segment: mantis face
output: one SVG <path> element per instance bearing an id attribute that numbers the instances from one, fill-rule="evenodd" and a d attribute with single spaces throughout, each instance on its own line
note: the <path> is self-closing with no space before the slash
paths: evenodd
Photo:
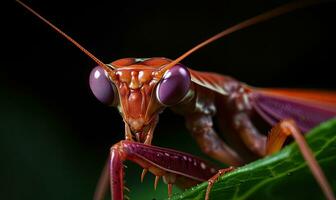
<path id="1" fill-rule="evenodd" d="M 111 69 L 107 72 L 99 66 L 93 69 L 90 75 L 90 86 L 93 93 L 101 102 L 108 105 L 117 107 L 125 123 L 125 138 L 129 140 L 134 140 L 147 144 L 151 144 L 154 129 L 158 120 L 158 115 L 165 107 L 174 105 L 180 102 L 186 95 L 189 89 L 191 81 L 189 71 L 183 65 L 178 64 L 166 70 L 162 73 L 164 66 L 170 63 L 170 59 L 162 58 L 139 59 L 137 58 L 126 58 L 115 61 L 108 65 Z"/>

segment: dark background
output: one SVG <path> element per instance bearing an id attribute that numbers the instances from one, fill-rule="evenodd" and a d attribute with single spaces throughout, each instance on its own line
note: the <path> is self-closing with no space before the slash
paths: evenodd
<path id="1" fill-rule="evenodd" d="M 110 146 L 123 138 L 123 123 L 117 111 L 100 104 L 91 93 L 88 83 L 88 76 L 95 63 L 48 27 L 21 7 L 16 2 L 11 2 L 10 13 L 6 15 L 3 33 L 7 34 L 3 39 L 2 46 L 5 51 L 1 70 L 0 91 L 0 126 L 1 174 L 2 191 L 0 196 L 6 199 L 90 199 L 94 190 L 95 184 L 109 151 Z M 204 1 L 199 3 L 164 1 L 70 1 L 43 1 L 31 0 L 26 2 L 106 63 L 123 57 L 150 57 L 161 56 L 173 59 L 200 42 L 230 26 L 282 4 L 287 1 L 262 0 L 244 1 Z M 193 69 L 217 72 L 232 76 L 251 85 L 261 87 L 296 87 L 335 90 L 336 43 L 334 25 L 336 3 L 324 3 L 295 11 L 240 31 L 216 42 L 193 54 L 182 62 Z M 191 138 L 186 132 L 183 119 L 168 110 L 162 114 L 154 139 L 154 144 L 202 155 Z M 165 185 L 161 182 L 157 193 L 152 189 L 153 177 L 147 178 L 145 184 L 139 185 L 141 169 L 129 163 L 127 174 L 128 185 L 133 192 L 129 195 L 135 199 L 161 198 L 166 196 Z M 142 197 L 136 195 L 148 195 Z"/>

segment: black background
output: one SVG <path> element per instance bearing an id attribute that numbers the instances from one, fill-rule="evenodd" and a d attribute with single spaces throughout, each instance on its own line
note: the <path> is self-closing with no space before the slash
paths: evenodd
<path id="1" fill-rule="evenodd" d="M 97 177 L 111 145 L 123 138 L 123 123 L 117 111 L 100 104 L 91 93 L 88 83 L 88 76 L 95 63 L 46 25 L 14 2 L 10 2 L 11 13 L 6 15 L 3 41 L 4 55 L 1 76 L 1 140 L 0 145 L 3 153 L 2 165 L 5 179 L 0 182 L 7 183 L 8 199 L 40 199 L 47 198 L 77 199 L 90 199 Z M 161 56 L 173 59 L 200 42 L 228 27 L 248 18 L 285 3 L 285 1 L 264 0 L 242 1 L 207 1 L 198 3 L 165 1 L 93 1 L 89 2 L 75 1 L 43 1 L 31 0 L 28 4 L 75 39 L 95 55 L 106 63 L 125 57 L 152 57 Z M 232 76 L 251 85 L 261 87 L 295 87 L 334 90 L 336 86 L 334 69 L 336 65 L 336 43 L 334 25 L 336 3 L 324 3 L 295 11 L 268 21 L 240 31 L 209 45 L 190 56 L 182 62 L 190 68 L 205 71 L 212 71 Z M 154 143 L 160 146 L 165 146 L 186 151 L 185 144 L 192 140 L 185 132 L 183 119 L 167 110 L 161 116 Z M 182 139 L 175 139 L 180 137 L 176 130 L 183 133 Z M 189 145 L 194 147 L 194 141 Z"/>

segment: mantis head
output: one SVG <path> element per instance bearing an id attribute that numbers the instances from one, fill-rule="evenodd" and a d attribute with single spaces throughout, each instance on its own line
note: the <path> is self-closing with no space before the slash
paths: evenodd
<path id="1" fill-rule="evenodd" d="M 165 58 L 152 58 L 148 59 L 130 58 L 125 58 L 113 62 L 107 65 L 109 69 L 98 66 L 93 69 L 90 75 L 90 88 L 98 100 L 107 105 L 117 107 L 125 123 L 125 135 L 126 139 L 133 140 L 150 144 L 152 139 L 154 129 L 158 120 L 158 115 L 165 108 L 177 104 L 186 96 L 189 89 L 191 80 L 189 72 L 183 65 L 177 64 L 169 68 L 164 68 L 172 61 Z"/>

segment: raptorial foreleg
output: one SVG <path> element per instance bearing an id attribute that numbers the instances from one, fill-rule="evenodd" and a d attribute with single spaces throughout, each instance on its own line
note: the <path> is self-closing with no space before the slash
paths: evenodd
<path id="1" fill-rule="evenodd" d="M 109 169 L 110 177 L 110 184 L 113 200 L 120 200 L 124 198 L 123 187 L 123 180 L 124 176 L 123 161 L 128 160 L 133 161 L 156 176 L 159 177 L 163 177 L 164 181 L 168 184 L 168 195 L 171 195 L 171 188 L 173 184 L 183 187 L 190 187 L 196 184 L 207 180 L 217 173 L 218 168 L 210 163 L 192 155 L 185 153 L 165 148 L 158 147 L 136 142 L 123 140 L 116 144 L 111 148 Z"/>

